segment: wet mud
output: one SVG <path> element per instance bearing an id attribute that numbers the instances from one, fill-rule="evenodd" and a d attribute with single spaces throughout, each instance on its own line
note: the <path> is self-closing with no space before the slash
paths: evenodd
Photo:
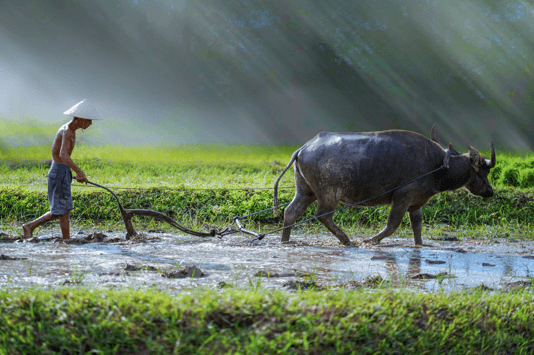
<path id="1" fill-rule="evenodd" d="M 207 276 L 207 273 L 206 273 L 200 269 L 195 266 L 185 266 L 184 268 L 180 268 L 177 270 L 167 270 L 160 276 L 164 277 L 176 279 L 177 278 L 181 279 L 184 278 L 199 278 Z"/>
<path id="2" fill-rule="evenodd" d="M 13 236 L 3 232 L 0 232 L 0 243 L 12 243 L 16 241 L 22 241 L 23 239 L 22 237 L 18 236 Z"/>
<path id="3" fill-rule="evenodd" d="M 485 241 L 465 240 L 429 240 L 421 247 L 414 247 L 412 239 L 388 238 L 378 245 L 363 244 L 361 239 L 353 239 L 354 247 L 341 247 L 337 240 L 327 235 L 304 236 L 295 234 L 289 243 L 282 244 L 276 236 L 254 241 L 243 235 L 233 235 L 222 238 L 204 238 L 152 231 L 129 240 L 125 240 L 124 233 L 106 231 L 79 235 L 67 240 L 47 235 L 25 239 L 4 234 L 0 235 L 0 287 L 9 288 L 82 286 L 107 288 L 128 287 L 136 289 L 153 287 L 173 291 L 203 287 L 224 288 L 229 287 L 252 288 L 263 287 L 297 291 L 340 287 L 351 288 L 403 287 L 430 292 L 439 290 L 480 289 L 495 290 L 531 287 L 534 268 L 534 243 L 528 241 L 492 240 Z"/>
<path id="4" fill-rule="evenodd" d="M 0 254 L 0 260 L 22 260 L 27 258 L 22 258 L 7 256 L 9 255 Z"/>

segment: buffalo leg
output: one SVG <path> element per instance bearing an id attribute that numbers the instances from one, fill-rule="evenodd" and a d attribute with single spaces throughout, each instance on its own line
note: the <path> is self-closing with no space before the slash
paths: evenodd
<path id="1" fill-rule="evenodd" d="M 335 235 L 343 245 L 352 245 L 350 240 L 342 229 L 337 226 L 333 221 L 333 213 L 330 213 L 324 216 L 316 218 L 327 227 L 327 229 Z M 337 206 L 337 203 L 326 203 L 320 200 L 318 202 L 318 207 L 315 214 L 317 216 L 330 212 L 334 211 Z"/>
<path id="2" fill-rule="evenodd" d="M 412 229 L 413 230 L 414 238 L 415 245 L 422 245 L 422 240 L 421 236 L 422 232 L 422 215 L 420 207 L 419 209 L 418 209 L 414 211 L 409 211 L 409 215 Z"/>
<path id="3" fill-rule="evenodd" d="M 284 211 L 284 220 L 283 227 L 285 228 L 282 232 L 281 242 L 288 242 L 289 240 L 292 227 L 289 227 L 292 225 L 303 215 L 305 211 L 316 199 L 316 197 L 308 186 L 298 172 L 295 173 L 296 185 L 296 192 L 292 201 Z"/>
<path id="4" fill-rule="evenodd" d="M 382 231 L 373 237 L 365 241 L 374 244 L 378 244 L 384 238 L 389 236 L 395 232 L 399 226 L 404 216 L 408 209 L 409 204 L 404 203 L 397 201 L 393 202 L 386 226 Z"/>

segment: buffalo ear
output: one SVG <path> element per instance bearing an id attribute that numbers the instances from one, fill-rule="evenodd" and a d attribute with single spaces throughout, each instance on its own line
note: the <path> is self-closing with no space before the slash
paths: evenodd
<path id="1" fill-rule="evenodd" d="M 481 156 L 479 152 L 474 148 L 470 146 L 469 149 L 469 156 L 471 164 L 475 169 L 476 170 L 481 167 Z"/>
<path id="2" fill-rule="evenodd" d="M 461 153 L 460 153 L 454 149 L 452 143 L 449 143 L 448 149 L 451 151 L 451 155 L 461 155 Z"/>

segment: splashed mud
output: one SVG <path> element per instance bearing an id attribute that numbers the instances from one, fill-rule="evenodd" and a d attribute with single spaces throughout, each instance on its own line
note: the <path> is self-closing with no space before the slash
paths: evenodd
<path id="1" fill-rule="evenodd" d="M 46 235 L 29 239 L 16 238 L 5 235 L 0 244 L 0 288 L 46 287 L 51 288 L 80 285 L 107 288 L 122 287 L 143 288 L 155 287 L 172 291 L 200 287 L 266 287 L 290 290 L 319 289 L 324 287 L 373 288 L 382 286 L 405 287 L 426 291 L 451 290 L 470 288 L 505 289 L 512 287 L 530 287 L 534 269 L 534 242 L 494 240 L 488 241 L 453 241 L 431 240 L 421 247 L 414 247 L 412 239 L 389 238 L 376 246 L 363 244 L 357 238 L 352 241 L 361 247 L 341 247 L 334 238 L 323 235 L 311 236 L 295 235 L 290 243 L 281 244 L 276 236 L 253 242 L 245 236 L 236 235 L 220 238 L 202 238 L 166 233 L 148 233 L 132 240 L 125 240 L 123 234 L 109 232 L 103 233 L 98 232 L 66 240 Z"/>

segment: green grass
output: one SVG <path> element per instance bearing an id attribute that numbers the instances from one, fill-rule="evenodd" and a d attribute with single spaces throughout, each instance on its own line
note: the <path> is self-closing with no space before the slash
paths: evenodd
<path id="1" fill-rule="evenodd" d="M 79 167 L 84 170 L 90 181 L 112 187 L 134 187 L 147 188 L 156 187 L 179 188 L 235 188 L 272 187 L 274 181 L 296 147 L 228 146 L 208 145 L 204 146 L 158 147 L 83 146 L 77 147 L 72 157 Z M 50 148 L 34 147 L 27 147 L 8 150 L 0 153 L 0 185 L 14 185 L 37 189 L 45 189 L 47 168 L 41 160 L 50 159 Z M 293 185 L 292 173 L 288 172 L 281 183 Z"/>
<path id="2" fill-rule="evenodd" d="M 124 162 L 135 163 L 164 163 L 172 166 L 183 163 L 245 164 L 269 163 L 275 160 L 287 160 L 298 147 L 294 146 L 272 146 L 228 145 L 211 144 L 201 145 L 154 146 L 90 145 L 81 144 L 76 146 L 72 159 L 91 160 L 102 160 L 106 162 L 120 163 Z M 51 159 L 51 146 L 41 145 L 35 146 L 7 148 L 0 152 L 0 160 L 10 160 L 14 161 L 32 159 Z"/>
<path id="3" fill-rule="evenodd" d="M 292 146 L 199 145 L 167 146 L 137 146 L 129 147 L 113 145 L 94 146 L 79 144 L 73 153 L 72 158 L 84 171 L 91 181 L 115 187 L 129 187 L 150 188 L 154 187 L 179 188 L 237 188 L 272 187 L 277 176 L 289 160 L 291 155 L 298 147 Z M 28 147 L 6 148 L 0 151 L 0 185 L 13 185 L 44 189 L 46 182 L 45 178 L 47 169 L 42 160 L 51 159 L 50 146 L 41 145 Z M 489 176 L 490 181 L 496 188 L 515 187 L 526 189 L 534 188 L 534 154 L 529 152 L 499 152 L 497 159 L 497 164 Z M 280 184 L 293 185 L 292 171 L 288 171 Z"/>
<path id="4" fill-rule="evenodd" d="M 528 154 L 522 157 L 520 156 L 506 156 L 502 161 L 497 163 L 495 168 L 490 172 L 490 181 L 497 186 L 508 186 L 526 188 L 530 188 L 534 187 L 534 155 Z"/>
<path id="5" fill-rule="evenodd" d="M 118 195 L 125 208 L 144 208 L 161 212 L 186 225 L 216 224 L 222 226 L 232 224 L 232 217 L 244 215 L 272 207 L 272 191 L 268 190 L 253 191 L 249 190 L 180 191 L 153 189 L 147 190 L 119 190 Z M 457 228 L 461 227 L 480 226 L 490 227 L 500 226 L 504 227 L 522 225 L 526 236 L 531 234 L 526 232 L 531 229 L 534 218 L 534 193 L 527 194 L 510 188 L 501 190 L 493 199 L 485 201 L 462 190 L 440 194 L 431 200 L 423 209 L 423 223 L 429 226 L 443 224 Z M 74 209 L 71 213 L 72 218 L 79 223 L 85 220 L 101 221 L 122 221 L 117 205 L 111 194 L 103 190 L 85 188 L 73 190 Z M 32 220 L 48 211 L 48 202 L 45 193 L 30 191 L 18 188 L 5 188 L 0 191 L 0 220 L 15 219 L 21 221 Z M 389 206 L 379 207 L 351 208 L 336 212 L 334 219 L 340 226 L 383 227 L 387 221 Z M 281 219 L 274 219 L 271 211 L 254 216 L 247 220 L 263 224 L 273 224 L 269 229 L 280 225 Z M 291 201 L 293 194 L 293 189 L 285 189 L 280 192 L 280 203 Z M 315 203 L 306 212 L 302 219 L 314 217 Z M 409 226 L 409 218 L 405 216 L 402 226 Z M 320 222 L 311 222 L 312 225 Z"/>
<path id="6" fill-rule="evenodd" d="M 257 289 L 250 291 L 235 289 L 220 291 L 205 289 L 172 296 L 155 290 L 137 291 L 128 290 L 111 291 L 71 288 L 55 291 L 0 292 L 0 354 L 45 354 L 66 353 L 141 354 L 145 353 L 172 354 L 222 354 L 229 353 L 252 354 L 266 353 L 331 354 L 422 353 L 525 354 L 534 352 L 534 332 L 531 321 L 534 310 L 534 295 L 528 290 L 515 290 L 511 293 L 474 291 L 470 293 L 445 294 L 441 293 L 428 294 L 380 289 L 372 292 L 337 290 L 289 294 L 279 291 Z"/>
<path id="7" fill-rule="evenodd" d="M 95 146 L 79 145 L 72 156 L 86 173 L 90 180 L 114 189 L 126 208 L 144 208 L 159 211 L 186 225 L 195 226 L 206 224 L 229 225 L 233 216 L 240 216 L 272 207 L 272 186 L 296 147 L 217 145 L 150 147 Z M 531 230 L 534 219 L 534 189 L 529 186 L 534 158 L 530 153 L 501 153 L 490 177 L 497 193 L 491 200 L 485 201 L 462 190 L 437 195 L 423 209 L 423 221 L 428 227 L 443 224 L 457 228 L 462 227 L 474 230 L 480 226 L 511 228 L 521 225 L 525 231 Z M 0 154 L 0 221 L 28 221 L 47 212 L 46 181 L 47 166 L 41 160 L 49 157 L 49 147 L 34 146 L 4 149 Z M 105 190 L 73 183 L 74 209 L 70 216 L 78 223 L 89 221 L 120 221 L 117 204 Z M 390 207 L 382 207 L 347 209 L 336 213 L 334 221 L 347 230 L 352 226 L 370 228 L 384 227 Z M 274 220 L 271 211 L 250 219 L 257 224 L 276 223 L 267 229 L 278 227 L 281 220 Z M 295 193 L 291 187 L 279 191 L 279 203 L 289 202 Z M 284 176 L 280 186 L 292 187 L 295 183 L 291 169 Z M 311 218 L 315 212 L 313 204 L 302 218 Z M 406 215 L 402 227 L 409 226 L 409 221 Z M 316 221 L 307 225 L 314 226 Z"/>

